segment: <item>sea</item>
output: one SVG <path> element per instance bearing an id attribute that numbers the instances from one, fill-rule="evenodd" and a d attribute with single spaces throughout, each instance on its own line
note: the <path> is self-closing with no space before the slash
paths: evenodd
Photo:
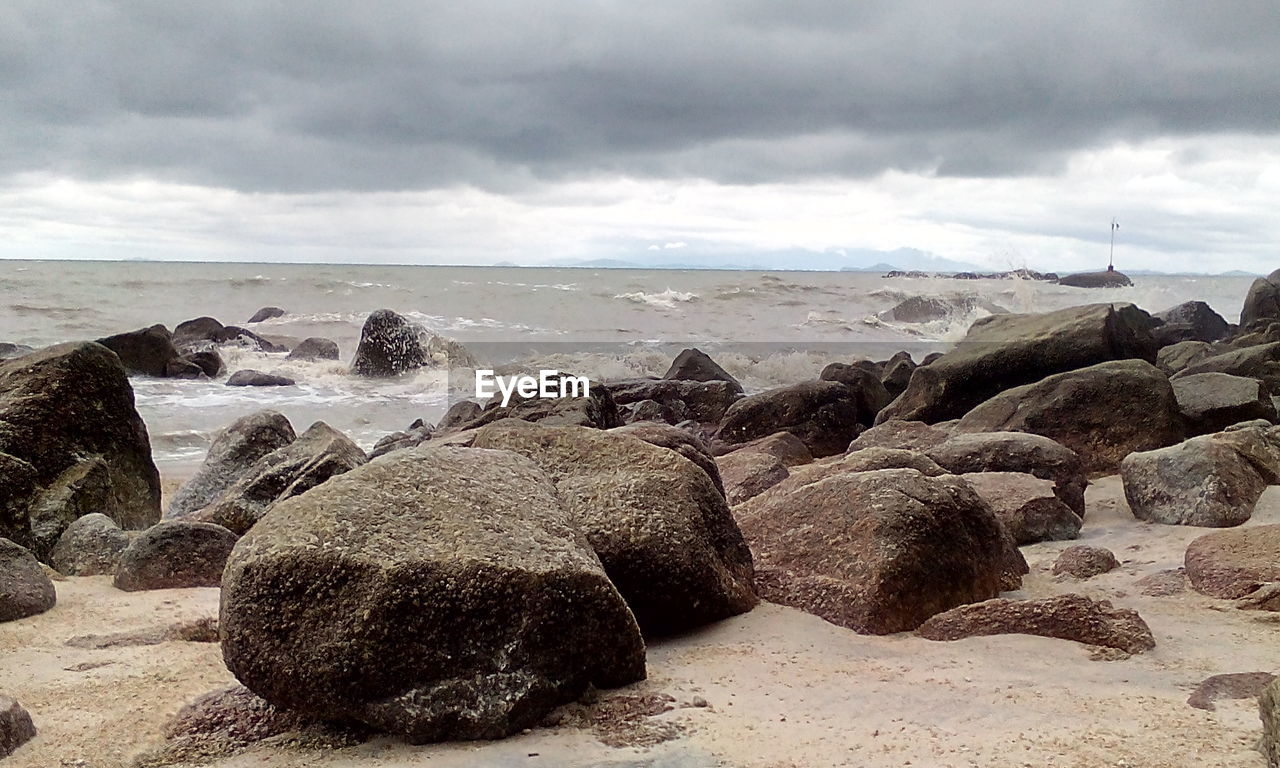
<path id="1" fill-rule="evenodd" d="M 505 374 L 551 369 L 599 380 L 662 375 L 679 349 L 695 346 L 710 354 L 751 392 L 815 377 L 827 363 L 862 358 L 883 360 L 902 349 L 919 358 L 931 351 L 947 351 L 977 318 L 997 311 L 1036 312 L 1095 302 L 1132 302 L 1153 313 L 1189 300 L 1205 301 L 1230 322 L 1236 323 L 1251 277 L 1134 276 L 1132 288 L 1083 289 L 1024 279 L 891 278 L 867 272 L 755 271 L 210 263 L 0 261 L 0 341 L 37 346 L 95 338 L 157 324 L 168 325 L 207 315 L 290 346 L 309 336 L 337 341 L 340 361 L 300 362 L 246 348 L 223 347 L 228 373 L 247 368 L 286 375 L 298 383 L 288 387 L 227 387 L 224 378 L 198 381 L 132 377 L 137 406 L 148 427 L 156 462 L 162 471 L 199 463 L 217 431 L 238 417 L 267 407 L 284 413 L 300 431 L 319 419 L 346 433 L 367 449 L 383 436 L 420 419 L 434 423 L 455 399 L 474 396 L 474 371 L 426 369 L 392 379 L 363 379 L 348 372 L 365 318 L 375 309 L 390 308 L 433 332 L 463 343 L 479 365 Z M 935 299 L 946 311 L 915 323 L 896 319 L 891 309 L 913 297 Z M 284 316 L 249 326 L 245 322 L 264 305 L 284 308 Z"/>

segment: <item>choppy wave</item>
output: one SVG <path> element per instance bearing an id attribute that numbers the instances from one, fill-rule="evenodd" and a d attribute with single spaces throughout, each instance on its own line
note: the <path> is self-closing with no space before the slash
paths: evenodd
<path id="1" fill-rule="evenodd" d="M 685 303 L 698 301 L 700 297 L 697 293 L 677 291 L 669 287 L 660 293 L 648 293 L 641 291 L 617 294 L 612 298 L 628 300 L 635 303 L 670 309 L 675 308 L 678 303 Z"/>

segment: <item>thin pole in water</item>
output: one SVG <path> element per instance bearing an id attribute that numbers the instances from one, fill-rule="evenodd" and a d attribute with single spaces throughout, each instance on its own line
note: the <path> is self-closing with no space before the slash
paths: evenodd
<path id="1" fill-rule="evenodd" d="M 1108 271 L 1114 271 L 1114 252 L 1115 232 L 1119 226 L 1117 220 L 1113 217 L 1111 224 L 1111 240 L 1109 260 Z"/>

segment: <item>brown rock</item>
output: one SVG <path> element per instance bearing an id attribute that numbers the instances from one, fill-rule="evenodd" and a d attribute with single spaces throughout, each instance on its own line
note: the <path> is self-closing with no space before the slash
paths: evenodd
<path id="1" fill-rule="evenodd" d="M 1077 538 L 1083 521 L 1054 494 L 1053 483 L 1024 473 L 1014 472 L 980 472 L 961 475 L 990 506 L 1003 526 L 1019 546 L 1046 541 L 1057 541 Z"/>
<path id="2" fill-rule="evenodd" d="M 815 457 L 829 456 L 843 452 L 856 432 L 859 421 L 857 398 L 850 388 L 840 383 L 815 380 L 773 389 L 737 400 L 726 410 L 716 437 L 721 441 L 732 444 L 744 443 L 782 431 L 790 432 L 803 441 Z"/>
<path id="3" fill-rule="evenodd" d="M 873 447 L 926 451 L 946 441 L 951 435 L 948 431 L 919 421 L 894 420 L 881 423 L 862 433 L 848 445 L 846 452 L 850 453 Z"/>
<path id="4" fill-rule="evenodd" d="M 610 432 L 634 437 L 650 444 L 671 450 L 689 460 L 705 472 L 719 491 L 724 495 L 725 489 L 719 469 L 707 446 L 699 437 L 688 431 L 666 424 L 651 422 L 642 422 L 614 428 Z"/>
<path id="5" fill-rule="evenodd" d="M 1259 697 L 1270 683 L 1277 679 L 1275 674 L 1264 672 L 1222 674 L 1211 676 L 1200 683 L 1189 697 L 1187 702 L 1191 707 L 1213 712 L 1216 708 L 1214 702 L 1218 699 L 1251 699 Z"/>
<path id="6" fill-rule="evenodd" d="M 1270 583 L 1262 586 L 1239 600 L 1236 604 L 1237 608 L 1244 610 L 1256 610 L 1274 612 L 1280 612 L 1280 583 Z"/>
<path id="7" fill-rule="evenodd" d="M 918 633 L 927 639 L 942 641 L 1001 634 L 1027 634 L 1075 641 L 1087 644 L 1118 649 L 1131 655 L 1155 648 L 1155 640 L 1148 626 L 1134 610 L 1112 607 L 1111 603 L 1075 594 L 1067 594 L 1054 597 L 1032 600 L 994 599 L 972 605 L 965 605 L 935 616 L 920 626 Z"/>
<path id="8" fill-rule="evenodd" d="M 236 535 L 222 526 L 192 521 L 170 521 L 160 523 L 140 533 L 123 552 L 113 582 L 117 588 L 126 591 L 197 587 L 215 587 L 220 585 L 224 565 L 236 541 Z"/>
<path id="9" fill-rule="evenodd" d="M 926 455 L 950 472 L 958 474 L 982 472 L 1022 472 L 1053 482 L 1055 495 L 1079 517 L 1083 519 L 1085 515 L 1084 491 L 1088 483 L 1081 460 L 1075 452 L 1046 437 L 1022 432 L 991 432 L 954 435 L 943 442 L 925 449 Z"/>
<path id="10" fill-rule="evenodd" d="M 737 505 L 778 484 L 789 476 L 788 470 L 776 456 L 745 449 L 732 452 L 716 459 L 719 469 L 720 476 L 724 481 L 726 499 L 730 505 Z"/>
<path id="11" fill-rule="evenodd" d="M 789 468 L 813 462 L 813 456 L 805 444 L 791 433 L 783 431 L 741 445 L 733 446 L 717 443 L 717 447 L 730 449 L 716 453 L 716 455 L 724 455 L 730 452 L 740 450 L 769 454 L 779 459 L 784 466 Z"/>
<path id="12" fill-rule="evenodd" d="M 1193 588 L 1208 596 L 1229 599 L 1244 597 L 1266 583 L 1280 581 L 1280 525 L 1268 525 L 1214 532 L 1191 541 L 1185 555 L 1186 574 Z"/>
<path id="13" fill-rule="evenodd" d="M 1119 567 L 1119 562 L 1111 551 L 1104 548 L 1084 545 L 1075 545 L 1063 550 L 1052 566 L 1052 572 L 1056 575 L 1064 575 L 1079 579 L 1086 579 L 1106 573 Z"/>
<path id="14" fill-rule="evenodd" d="M 36 736 L 37 732 L 27 711 L 17 702 L 10 698 L 0 695 L 0 759 L 6 758 L 21 746 Z"/>
<path id="15" fill-rule="evenodd" d="M 1268 763 L 1269 768 L 1280 768 L 1280 680 L 1273 680 L 1263 691 L 1259 699 L 1259 710 L 1263 728 L 1263 733 L 1260 746 L 1263 754 Z"/>
<path id="16" fill-rule="evenodd" d="M 56 602 L 56 592 L 52 582 L 33 555 L 24 548 L 7 539 L 0 538 L 0 623 L 16 620 L 39 614 L 52 609 Z"/>

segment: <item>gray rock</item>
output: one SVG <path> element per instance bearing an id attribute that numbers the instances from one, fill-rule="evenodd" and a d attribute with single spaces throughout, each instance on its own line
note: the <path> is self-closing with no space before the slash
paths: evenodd
<path id="1" fill-rule="evenodd" d="M 681 413 L 684 417 L 704 424 L 720 422 L 726 410 L 742 396 L 741 389 L 728 382 L 715 380 L 706 382 L 668 379 L 628 379 L 602 383 L 618 406 L 630 405 L 645 400 L 655 400 L 673 413 Z"/>
<path id="2" fill-rule="evenodd" d="M 1171 377 L 1173 380 L 1193 375 L 1212 372 L 1257 379 L 1265 386 L 1268 394 L 1280 393 L 1280 342 L 1248 347 L 1212 356 L 1190 365 Z"/>
<path id="3" fill-rule="evenodd" d="M 210 504 L 187 515 L 185 519 L 218 524 L 239 535 L 245 532 L 262 518 L 278 502 L 305 492 L 328 480 L 365 463 L 366 455 L 355 443 L 323 422 L 317 422 L 294 441 L 260 458 Z"/>
<path id="4" fill-rule="evenodd" d="M 119 589 L 126 591 L 199 587 L 215 587 L 221 584 L 224 565 L 236 542 L 236 535 L 223 527 L 207 523 L 182 520 L 162 522 L 138 534 L 121 555 L 113 583 Z"/>
<path id="5" fill-rule="evenodd" d="M 947 430 L 918 421 L 891 420 L 879 424 L 863 432 L 847 446 L 847 454 L 874 447 L 921 451 L 927 450 L 946 441 L 952 434 Z"/>
<path id="6" fill-rule="evenodd" d="M 804 442 L 815 457 L 829 456 L 843 452 L 857 431 L 859 418 L 857 399 L 850 388 L 837 382 L 821 381 L 808 381 L 745 397 L 731 405 L 725 413 L 715 438 L 729 444 L 745 443 L 781 431 L 790 432 Z"/>
<path id="7" fill-rule="evenodd" d="M 1141 360 L 1120 360 L 1051 376 L 1037 383 L 1011 389 L 974 408 L 960 420 L 956 430 L 961 433 L 1007 431 L 1019 431 L 1046 436 L 1079 454 L 1086 474 L 1105 474 L 1115 472 L 1124 456 L 1137 451 L 1151 450 L 1173 444 L 1185 438 L 1185 426 L 1167 377 L 1151 364 Z"/>
<path id="8" fill-rule="evenodd" d="M 795 481 L 797 475 L 737 507 L 735 512 L 755 556 L 761 597 L 802 610 L 861 633 L 884 634 L 914 629 L 931 616 L 961 604 L 994 597 L 1001 591 L 1011 556 L 1018 557 L 993 512 L 965 481 L 953 476 L 930 478 L 908 469 L 837 473 L 788 491 L 782 487 Z"/>
<path id="9" fill-rule="evenodd" d="M 51 552 L 50 563 L 59 572 L 68 576 L 112 575 L 116 572 L 121 555 L 132 539 L 131 535 L 119 528 L 115 521 L 105 515 L 94 513 L 79 518 L 67 527 Z"/>
<path id="10" fill-rule="evenodd" d="M 1263 733 L 1260 745 L 1260 750 L 1267 762 L 1269 768 L 1280 768 L 1280 677 L 1270 683 L 1264 690 L 1259 699 L 1259 710 L 1263 728 Z"/>
<path id="11" fill-rule="evenodd" d="M 0 534 L 45 556 L 75 512 L 103 512 L 127 529 L 141 529 L 159 520 L 160 496 L 159 474 L 154 465 L 146 427 L 135 408 L 132 389 L 117 355 L 99 344 L 88 342 L 48 347 L 0 364 Z M 100 476 L 99 463 L 105 465 L 105 480 Z"/>
<path id="12" fill-rule="evenodd" d="M 1132 286 L 1132 280 L 1126 275 L 1112 269 L 1102 271 L 1071 274 L 1062 276 L 1058 281 L 1060 285 L 1084 288 L 1111 288 Z"/>
<path id="13" fill-rule="evenodd" d="M 881 382 L 890 397 L 896 398 L 908 388 L 911 378 L 917 366 L 909 357 L 888 362 L 885 367 Z"/>
<path id="14" fill-rule="evenodd" d="M 324 360 L 340 360 L 340 351 L 336 342 L 325 338 L 315 337 L 308 337 L 298 344 L 288 355 L 286 359 L 291 360 L 317 361 Z"/>
<path id="15" fill-rule="evenodd" d="M 213 349 L 189 352 L 181 356 L 179 361 L 186 364 L 195 365 L 207 378 L 215 378 L 221 374 L 224 369 L 224 363 L 220 354 Z"/>
<path id="16" fill-rule="evenodd" d="M 789 472 L 780 459 L 770 454 L 745 449 L 732 452 L 716 459 L 720 477 L 723 479 L 726 499 L 730 505 L 737 505 L 759 494 L 783 481 L 789 476 Z"/>
<path id="17" fill-rule="evenodd" d="M 37 731 L 28 712 L 17 702 L 10 698 L 0 695 L 0 759 L 6 758 L 24 744 L 36 736 Z"/>
<path id="18" fill-rule="evenodd" d="M 1085 490 L 1088 483 L 1081 460 L 1075 452 L 1047 437 L 1021 432 L 992 432 L 986 433 L 959 434 L 924 449 L 926 455 L 948 471 L 957 474 L 981 472 L 1018 472 L 1053 481 L 1055 495 L 1083 520 L 1085 513 Z"/>
<path id="19" fill-rule="evenodd" d="M 1256 502 L 1268 485 L 1276 481 L 1280 468 L 1280 441 L 1265 428 L 1251 427 L 1192 438 L 1167 448 L 1129 454 L 1121 463 L 1121 475 L 1129 507 L 1136 518 L 1163 524 L 1226 527 L 1240 525 L 1251 517 Z"/>
<path id="20" fill-rule="evenodd" d="M 1240 317 L 1240 326 L 1245 329 L 1260 322 L 1280 319 L 1280 270 L 1276 270 L 1267 276 L 1253 281 L 1244 301 Z"/>
<path id="21" fill-rule="evenodd" d="M 1149 627 L 1136 611 L 1113 607 L 1110 602 L 1075 594 L 1066 595 L 1030 600 L 995 599 L 972 605 L 963 606 L 933 617 L 919 628 L 919 634 L 928 640 L 946 641 L 978 636 L 1005 634 L 1027 634 L 1074 641 L 1090 645 L 1114 648 L 1134 655 L 1155 648 L 1156 643 Z"/>
<path id="22" fill-rule="evenodd" d="M 548 427 L 510 420 L 484 427 L 475 438 L 474 447 L 510 450 L 528 457 L 551 475 L 578 527 L 583 531 L 647 637 L 682 631 L 750 610 L 756 604 L 751 555 L 723 496 L 703 470 L 673 452 L 629 436 L 579 427 Z"/>
<path id="23" fill-rule="evenodd" d="M 428 424 L 419 424 L 404 431 L 394 432 L 383 437 L 375 444 L 369 454 L 369 459 L 371 460 L 395 451 L 418 446 L 431 440 L 435 435 L 435 430 Z"/>
<path id="24" fill-rule="evenodd" d="M 479 404 L 471 400 L 459 400 L 451 405 L 442 418 L 437 426 L 438 430 L 445 431 L 457 428 L 474 420 L 480 416 L 482 408 Z"/>
<path id="25" fill-rule="evenodd" d="M 271 306 L 266 307 L 262 307 L 249 318 L 248 323 L 257 323 L 284 316 L 285 312 L 282 308 Z"/>
<path id="26" fill-rule="evenodd" d="M 56 602 L 56 593 L 53 583 L 31 552 L 7 539 L 0 538 L 0 623 L 17 620 L 42 613 L 53 608 Z"/>
<path id="27" fill-rule="evenodd" d="M 1052 482 L 1018 472 L 980 472 L 961 475 L 990 506 L 998 519 L 1019 546 L 1042 542 L 1076 539 L 1084 521 L 1055 495 Z"/>
<path id="28" fill-rule="evenodd" d="M 1206 342 L 1214 342 L 1225 338 L 1230 331 L 1228 323 L 1206 303 L 1201 301 L 1189 301 L 1155 314 L 1155 318 L 1166 323 L 1154 332 L 1163 345 L 1191 340 Z"/>
<path id="29" fill-rule="evenodd" d="M 296 385 L 296 381 L 290 378 L 275 374 L 266 373 L 250 369 L 243 369 L 231 374 L 225 383 L 226 386 L 240 387 L 249 386 L 291 386 Z"/>
<path id="30" fill-rule="evenodd" d="M 1154 323 L 1150 315 L 1130 304 L 1093 304 L 1041 314 L 1000 314 L 978 319 L 952 352 L 913 373 L 906 391 L 878 415 L 877 424 L 893 419 L 921 420 L 929 423 L 959 418 L 979 404 L 1009 389 L 1038 381 L 1046 377 L 1115 359 L 1134 358 L 1155 362 L 1156 347 L 1150 331 Z"/>
<path id="31" fill-rule="evenodd" d="M 1213 346 L 1205 342 L 1199 341 L 1185 341 L 1162 347 L 1158 352 L 1156 365 L 1170 377 L 1192 365 L 1208 358 L 1214 356 Z"/>
<path id="32" fill-rule="evenodd" d="M 1213 433 L 1240 422 L 1261 419 L 1274 423 L 1277 419 L 1276 408 L 1259 380 L 1221 373 L 1202 373 L 1175 378 L 1170 381 L 1180 410 L 1187 422 L 1189 434 L 1198 435 Z"/>
<path id="33" fill-rule="evenodd" d="M 225 326 L 216 319 L 209 317 L 202 317 L 186 321 L 175 327 L 172 337 L 173 343 L 178 350 L 183 353 L 207 350 L 217 345 L 233 345 L 261 352 L 280 353 L 289 351 L 286 347 L 264 338 L 253 332 L 238 326 Z"/>
<path id="34" fill-rule="evenodd" d="M 200 468 L 175 494 L 166 511 L 165 519 L 180 519 L 208 505 L 229 488 L 261 458 L 292 443 L 297 438 L 293 427 L 284 415 L 276 411 L 264 410 L 239 418 L 216 435 Z"/>
<path id="35" fill-rule="evenodd" d="M 98 340 L 99 343 L 116 353 L 124 367 L 129 371 L 155 377 L 164 377 L 168 375 L 167 366 L 178 358 L 178 351 L 173 344 L 171 334 L 164 325 L 155 325 L 147 328 L 106 337 Z"/>
<path id="36" fill-rule="evenodd" d="M 587 397 L 569 397 L 549 399 L 536 398 L 522 399 L 514 395 L 505 408 L 498 397 L 492 398 L 478 417 L 470 421 L 457 425 L 458 429 L 473 429 L 505 419 L 514 419 L 542 423 L 549 426 L 581 426 L 602 429 L 611 429 L 623 425 L 623 419 L 608 388 L 592 384 Z"/>
<path id="37" fill-rule="evenodd" d="M 680 352 L 662 378 L 668 380 L 680 380 L 704 382 L 709 381 L 725 381 L 740 395 L 743 391 L 741 384 L 706 354 L 695 348 L 687 348 Z"/>
<path id="38" fill-rule="evenodd" d="M 634 619 L 545 473 L 532 462 L 508 452 L 424 446 L 390 454 L 283 503 L 240 541 L 227 565 L 220 620 L 225 664 L 242 683 L 272 704 L 318 719 L 358 721 L 416 742 L 500 738 L 537 724 L 552 708 L 577 698 L 588 686 L 615 687 L 645 678 L 644 645 Z"/>
<path id="39" fill-rule="evenodd" d="M 476 363 L 461 345 L 433 334 L 417 326 L 389 309 L 381 309 L 374 312 L 366 319 L 352 365 L 353 372 L 359 375 L 377 377 L 393 376 L 426 366 L 459 365 L 474 367 Z"/>
<path id="40" fill-rule="evenodd" d="M 859 366 L 839 363 L 832 363 L 823 368 L 818 379 L 825 381 L 835 381 L 846 385 L 854 392 L 857 403 L 859 423 L 871 427 L 877 414 L 891 401 L 892 397 L 878 376 Z"/>
<path id="41" fill-rule="evenodd" d="M 671 450 L 692 462 L 704 471 L 723 496 L 725 491 L 717 464 L 705 443 L 697 435 L 671 425 L 648 422 L 640 422 L 610 429 L 610 433 L 632 436 L 651 444 Z"/>
<path id="42" fill-rule="evenodd" d="M 9 342 L 0 342 L 0 361 L 22 356 L 34 350 L 34 348 L 27 345 Z"/>

